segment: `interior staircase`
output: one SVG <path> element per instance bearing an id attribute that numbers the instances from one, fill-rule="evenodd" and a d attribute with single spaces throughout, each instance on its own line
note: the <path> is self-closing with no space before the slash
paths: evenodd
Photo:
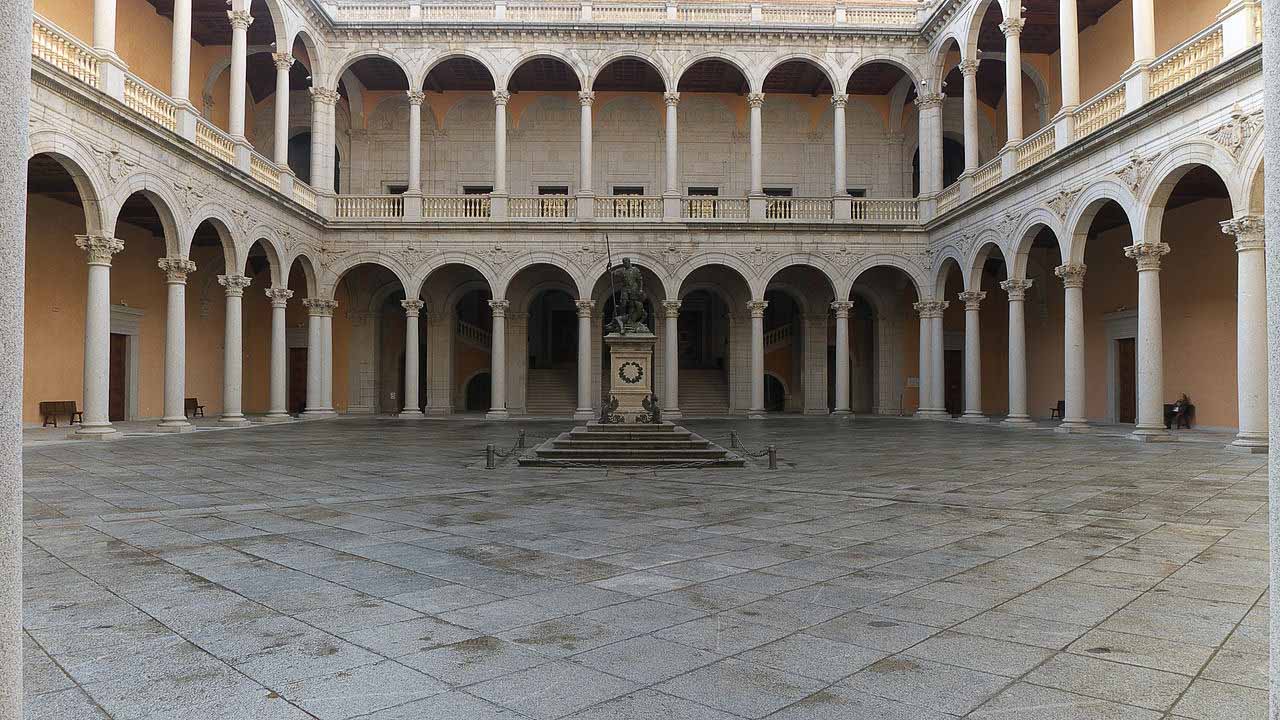
<path id="1" fill-rule="evenodd" d="M 591 466 L 679 466 L 689 464 L 696 467 L 742 467 L 746 464 L 743 458 L 669 421 L 658 424 L 602 424 L 591 422 L 544 442 L 530 453 L 517 458 L 521 466 L 564 466 L 575 463 Z"/>
<path id="2" fill-rule="evenodd" d="M 721 416 L 729 414 L 728 385 L 724 371 L 717 369 L 681 369 L 679 373 L 679 408 L 683 416 Z"/>
<path id="3" fill-rule="evenodd" d="M 532 416 L 558 416 L 563 417 L 572 416 L 576 406 L 576 377 L 574 368 L 563 369 L 529 369 L 527 375 L 526 404 L 525 413 Z"/>

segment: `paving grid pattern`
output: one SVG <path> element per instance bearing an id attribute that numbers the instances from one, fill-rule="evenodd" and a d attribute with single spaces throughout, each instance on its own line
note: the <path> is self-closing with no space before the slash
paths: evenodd
<path id="1" fill-rule="evenodd" d="M 934 720 L 957 717 L 1008 720 L 1248 720 L 1266 717 L 1267 607 L 1266 460 L 1196 444 L 1139 445 L 1125 440 L 900 420 L 690 421 L 691 429 L 716 439 L 736 428 L 750 447 L 776 442 L 789 468 L 625 474 L 595 470 L 474 469 L 486 441 L 506 447 L 519 426 L 546 437 L 564 423 L 402 422 L 369 418 L 26 450 L 25 680 L 28 718 L 503 720 L 730 720 Z"/>

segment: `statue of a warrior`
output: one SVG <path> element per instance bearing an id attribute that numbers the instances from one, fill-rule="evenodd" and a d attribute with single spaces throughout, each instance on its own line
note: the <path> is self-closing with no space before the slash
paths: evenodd
<path id="1" fill-rule="evenodd" d="M 640 333 L 650 333 L 646 324 L 647 314 L 644 305 L 644 296 L 643 277 L 640 269 L 632 265 L 630 258 L 624 258 L 620 267 L 606 266 L 615 282 L 616 294 L 614 298 L 614 308 L 615 318 L 608 328 L 621 334 Z"/>

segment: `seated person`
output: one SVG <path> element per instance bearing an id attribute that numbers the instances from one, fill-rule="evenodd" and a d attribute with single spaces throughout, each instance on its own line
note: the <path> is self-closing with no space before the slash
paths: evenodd
<path id="1" fill-rule="evenodd" d="M 1184 392 L 1173 405 L 1167 405 L 1166 407 L 1164 420 L 1166 429 L 1172 429 L 1175 422 L 1181 421 L 1189 411 L 1190 403 L 1188 396 Z"/>

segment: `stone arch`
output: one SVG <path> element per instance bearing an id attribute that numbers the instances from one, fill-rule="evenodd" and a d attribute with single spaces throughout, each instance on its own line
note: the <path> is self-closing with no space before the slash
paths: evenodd
<path id="1" fill-rule="evenodd" d="M 467 267 L 479 273 L 488 285 L 494 299 L 503 299 L 499 291 L 505 288 L 505 284 L 491 266 L 477 255 L 463 251 L 453 250 L 432 255 L 428 260 L 413 271 L 406 286 L 411 293 L 411 297 L 422 297 L 426 282 L 435 271 L 449 265 L 457 265 Z"/>
<path id="2" fill-rule="evenodd" d="M 544 47 L 523 54 L 507 67 L 501 70 L 501 77 L 495 80 L 496 86 L 500 87 L 505 90 L 510 90 L 510 80 L 521 67 L 532 60 L 541 59 L 551 59 L 561 62 L 573 72 L 579 85 L 580 90 L 589 87 L 586 83 L 585 73 L 579 62 L 566 53 Z"/>
<path id="3" fill-rule="evenodd" d="M 486 70 L 495 89 L 499 87 L 498 80 L 498 73 L 492 58 L 487 57 L 483 54 L 463 48 L 449 50 L 433 57 L 421 65 L 421 71 L 412 77 L 413 88 L 421 89 L 425 83 L 428 76 L 440 64 L 449 60 L 461 58 L 474 61 Z"/>
<path id="4" fill-rule="evenodd" d="M 273 33 L 277 47 L 287 48 L 289 46 L 281 44 L 286 40 L 288 32 L 286 26 L 287 13 L 278 0 L 264 0 L 272 23 Z M 250 11 L 251 2 L 247 0 L 233 0 L 232 5 L 234 10 Z M 253 21 L 257 22 L 261 18 L 255 17 Z"/>
<path id="5" fill-rule="evenodd" d="M 752 295 L 752 299 L 759 299 L 763 296 L 756 295 L 757 286 L 753 286 L 752 279 L 758 276 L 757 271 L 733 252 L 716 251 L 702 254 L 689 259 L 680 265 L 671 275 L 675 288 L 675 293 L 668 293 L 669 298 L 678 295 L 686 280 L 699 268 L 711 265 L 719 265 L 724 266 L 736 272 Z"/>
<path id="6" fill-rule="evenodd" d="M 822 255 L 811 253 L 790 253 L 775 260 L 763 268 L 754 283 L 748 283 L 754 297 L 762 297 L 769 284 L 774 281 L 779 273 L 790 267 L 807 267 L 816 271 L 828 282 L 828 289 L 834 298 L 842 298 L 840 281 L 844 275 L 832 262 Z"/>
<path id="7" fill-rule="evenodd" d="M 709 60 L 718 60 L 732 67 L 740 73 L 747 81 L 750 91 L 759 92 L 763 77 L 759 78 L 759 83 L 754 79 L 752 73 L 748 70 L 749 64 L 741 58 L 736 58 L 732 54 L 720 51 L 705 51 L 688 59 L 681 65 L 676 66 L 672 71 L 674 85 L 678 88 L 684 73 L 701 62 Z"/>
<path id="8" fill-rule="evenodd" d="M 968 284 L 969 279 L 965 271 L 970 265 L 960 248 L 950 244 L 941 248 L 936 254 L 933 269 L 933 277 L 929 286 L 934 289 L 935 297 L 940 298 L 944 296 L 946 283 L 951 267 L 947 262 L 952 262 L 959 271 L 964 282 L 965 289 L 969 289 Z"/>
<path id="9" fill-rule="evenodd" d="M 277 47 L 288 48 L 291 53 L 293 46 L 300 40 L 306 52 L 310 72 L 313 78 L 319 78 L 324 77 L 323 72 L 325 70 L 322 59 L 324 49 L 316 43 L 309 30 L 305 28 L 297 28 L 292 34 L 285 45 Z"/>
<path id="10" fill-rule="evenodd" d="M 838 87 L 847 88 L 849 82 L 860 69 L 868 65 L 879 63 L 891 65 L 902 71 L 913 86 L 919 88 L 921 83 L 926 77 L 926 73 L 921 68 L 911 65 L 900 56 L 887 53 L 873 53 L 859 59 L 842 79 L 842 84 Z"/>
<path id="11" fill-rule="evenodd" d="M 268 260 L 269 274 L 273 287 L 284 287 L 287 283 L 288 278 L 284 274 L 284 267 L 281 261 L 281 256 L 274 240 L 268 232 L 263 232 L 259 229 L 255 229 L 248 237 L 255 238 L 245 244 L 243 255 L 237 258 L 237 266 L 242 272 L 246 270 L 254 245 L 261 246 Z"/>
<path id="12" fill-rule="evenodd" d="M 183 246 L 183 224 L 175 210 L 177 205 L 169 189 L 171 185 L 161 178 L 146 172 L 140 172 L 128 177 L 117 186 L 110 202 L 110 209 L 105 215 L 104 228 L 109 227 L 114 235 L 120 212 L 125 202 L 133 195 L 139 193 L 144 195 L 153 206 L 159 216 L 163 227 L 167 254 L 186 257 L 187 248 Z"/>
<path id="13" fill-rule="evenodd" d="M 58 133 L 50 131 L 39 131 L 31 136 L 28 159 L 41 155 L 47 155 L 54 159 L 71 177 L 83 206 L 86 234 L 102 234 L 107 224 L 103 218 L 104 197 L 101 189 L 107 187 L 99 172 L 91 154 L 75 141 Z"/>
<path id="14" fill-rule="evenodd" d="M 1006 267 L 1010 265 L 1005 247 L 1001 245 L 1000 238 L 993 233 L 983 235 L 975 244 L 975 250 L 968 264 L 960 266 L 964 277 L 964 286 L 966 290 L 976 291 L 981 290 L 983 269 L 993 250 L 1005 261 Z"/>
<path id="15" fill-rule="evenodd" d="M 335 293 L 343 278 L 352 270 L 361 265 L 371 265 L 381 267 L 392 273 L 401 283 L 402 287 L 407 288 L 412 287 L 407 280 L 407 274 L 399 263 L 391 260 L 385 254 L 369 252 L 361 252 L 344 256 L 333 265 L 325 269 L 325 273 L 321 275 L 320 296 L 329 299 L 335 299 Z"/>
<path id="16" fill-rule="evenodd" d="M 211 203 L 197 209 L 192 215 L 180 244 L 182 255 L 189 257 L 195 233 L 206 221 L 213 227 L 218 235 L 222 251 L 224 267 L 223 274 L 235 275 L 244 265 L 238 261 L 242 254 L 247 256 L 248 248 L 243 239 L 233 230 L 235 224 L 226 212 L 216 205 Z"/>
<path id="17" fill-rule="evenodd" d="M 862 275 L 869 271 L 878 267 L 889 267 L 902 271 L 912 282 L 917 298 L 923 299 L 927 297 L 922 289 L 931 286 L 931 282 L 924 268 L 903 257 L 887 254 L 877 254 L 864 258 L 856 263 L 848 274 L 850 288 L 857 284 Z"/>
<path id="18" fill-rule="evenodd" d="M 783 64 L 794 61 L 800 61 L 810 65 L 819 70 L 825 76 L 834 91 L 841 87 L 839 83 L 839 74 L 821 57 L 813 53 L 796 50 L 776 57 L 772 60 L 762 70 L 759 83 L 761 87 L 770 74 Z"/>
<path id="19" fill-rule="evenodd" d="M 1025 279 L 1027 269 L 1027 261 L 1032 245 L 1039 234 L 1041 228 L 1046 228 L 1053 234 L 1058 246 L 1059 257 L 1065 260 L 1068 256 L 1064 240 L 1065 236 L 1059 216 L 1044 208 L 1035 208 L 1022 221 L 1006 254 L 1006 260 L 1009 265 L 1008 276 L 1013 279 Z"/>
<path id="20" fill-rule="evenodd" d="M 362 47 L 350 51 L 337 62 L 335 66 L 337 70 L 327 77 L 323 86 L 316 82 L 316 85 L 337 91 L 339 82 L 347 71 L 359 61 L 372 58 L 376 58 L 386 60 L 394 64 L 401 71 L 406 83 L 406 90 L 410 89 L 409 81 L 412 75 L 404 60 L 394 53 L 381 48 Z M 313 77 L 317 77 L 313 71 Z"/>
<path id="21" fill-rule="evenodd" d="M 506 292 L 511 286 L 512 282 L 523 272 L 539 266 L 553 266 L 570 278 L 573 290 L 568 293 L 578 298 L 589 297 L 590 288 L 584 288 L 585 283 L 580 273 L 575 273 L 572 269 L 575 265 L 571 259 L 559 253 L 545 250 L 534 250 L 522 256 L 519 261 L 508 266 L 506 271 L 500 274 L 494 288 L 495 298 L 506 298 Z"/>
<path id="22" fill-rule="evenodd" d="M 1130 227 L 1136 230 L 1139 226 L 1135 220 L 1136 216 L 1134 209 L 1136 202 L 1127 188 L 1113 180 L 1100 180 L 1089 186 L 1077 201 L 1063 226 L 1067 252 L 1063 256 L 1064 262 L 1083 263 L 1085 248 L 1088 232 L 1097 213 L 1107 202 L 1114 202 L 1120 206 L 1129 222 Z"/>
<path id="23" fill-rule="evenodd" d="M 979 0 L 973 7 L 972 11 L 967 15 L 965 34 L 966 40 L 962 47 L 962 56 L 969 58 L 978 57 L 978 38 L 983 21 L 988 11 L 994 5 L 998 10 L 1002 21 L 1009 16 L 1003 0 Z"/>
<path id="24" fill-rule="evenodd" d="M 600 60 L 586 73 L 587 81 L 583 88 L 594 89 L 594 85 L 600 74 L 612 63 L 624 59 L 636 60 L 650 66 L 661 78 L 666 92 L 675 92 L 676 88 L 671 71 L 670 66 L 660 62 L 660 57 L 650 56 L 636 50 L 621 50 L 609 54 Z"/>
<path id="25" fill-rule="evenodd" d="M 1230 204 L 1233 209 L 1243 204 L 1244 192 L 1237 186 L 1234 160 L 1218 147 L 1202 141 L 1191 141 L 1163 155 L 1149 176 L 1153 181 L 1146 184 L 1138 202 L 1140 223 L 1135 226 L 1135 242 L 1160 243 L 1165 208 L 1174 188 L 1183 177 L 1197 166 L 1203 166 L 1213 172 L 1226 187 Z"/>
<path id="26" fill-rule="evenodd" d="M 306 289 L 307 297 L 318 297 L 319 289 L 318 277 L 315 268 L 315 264 L 305 250 L 301 250 L 288 259 L 287 264 L 282 264 L 282 286 L 286 286 L 295 264 L 302 268 Z"/>

